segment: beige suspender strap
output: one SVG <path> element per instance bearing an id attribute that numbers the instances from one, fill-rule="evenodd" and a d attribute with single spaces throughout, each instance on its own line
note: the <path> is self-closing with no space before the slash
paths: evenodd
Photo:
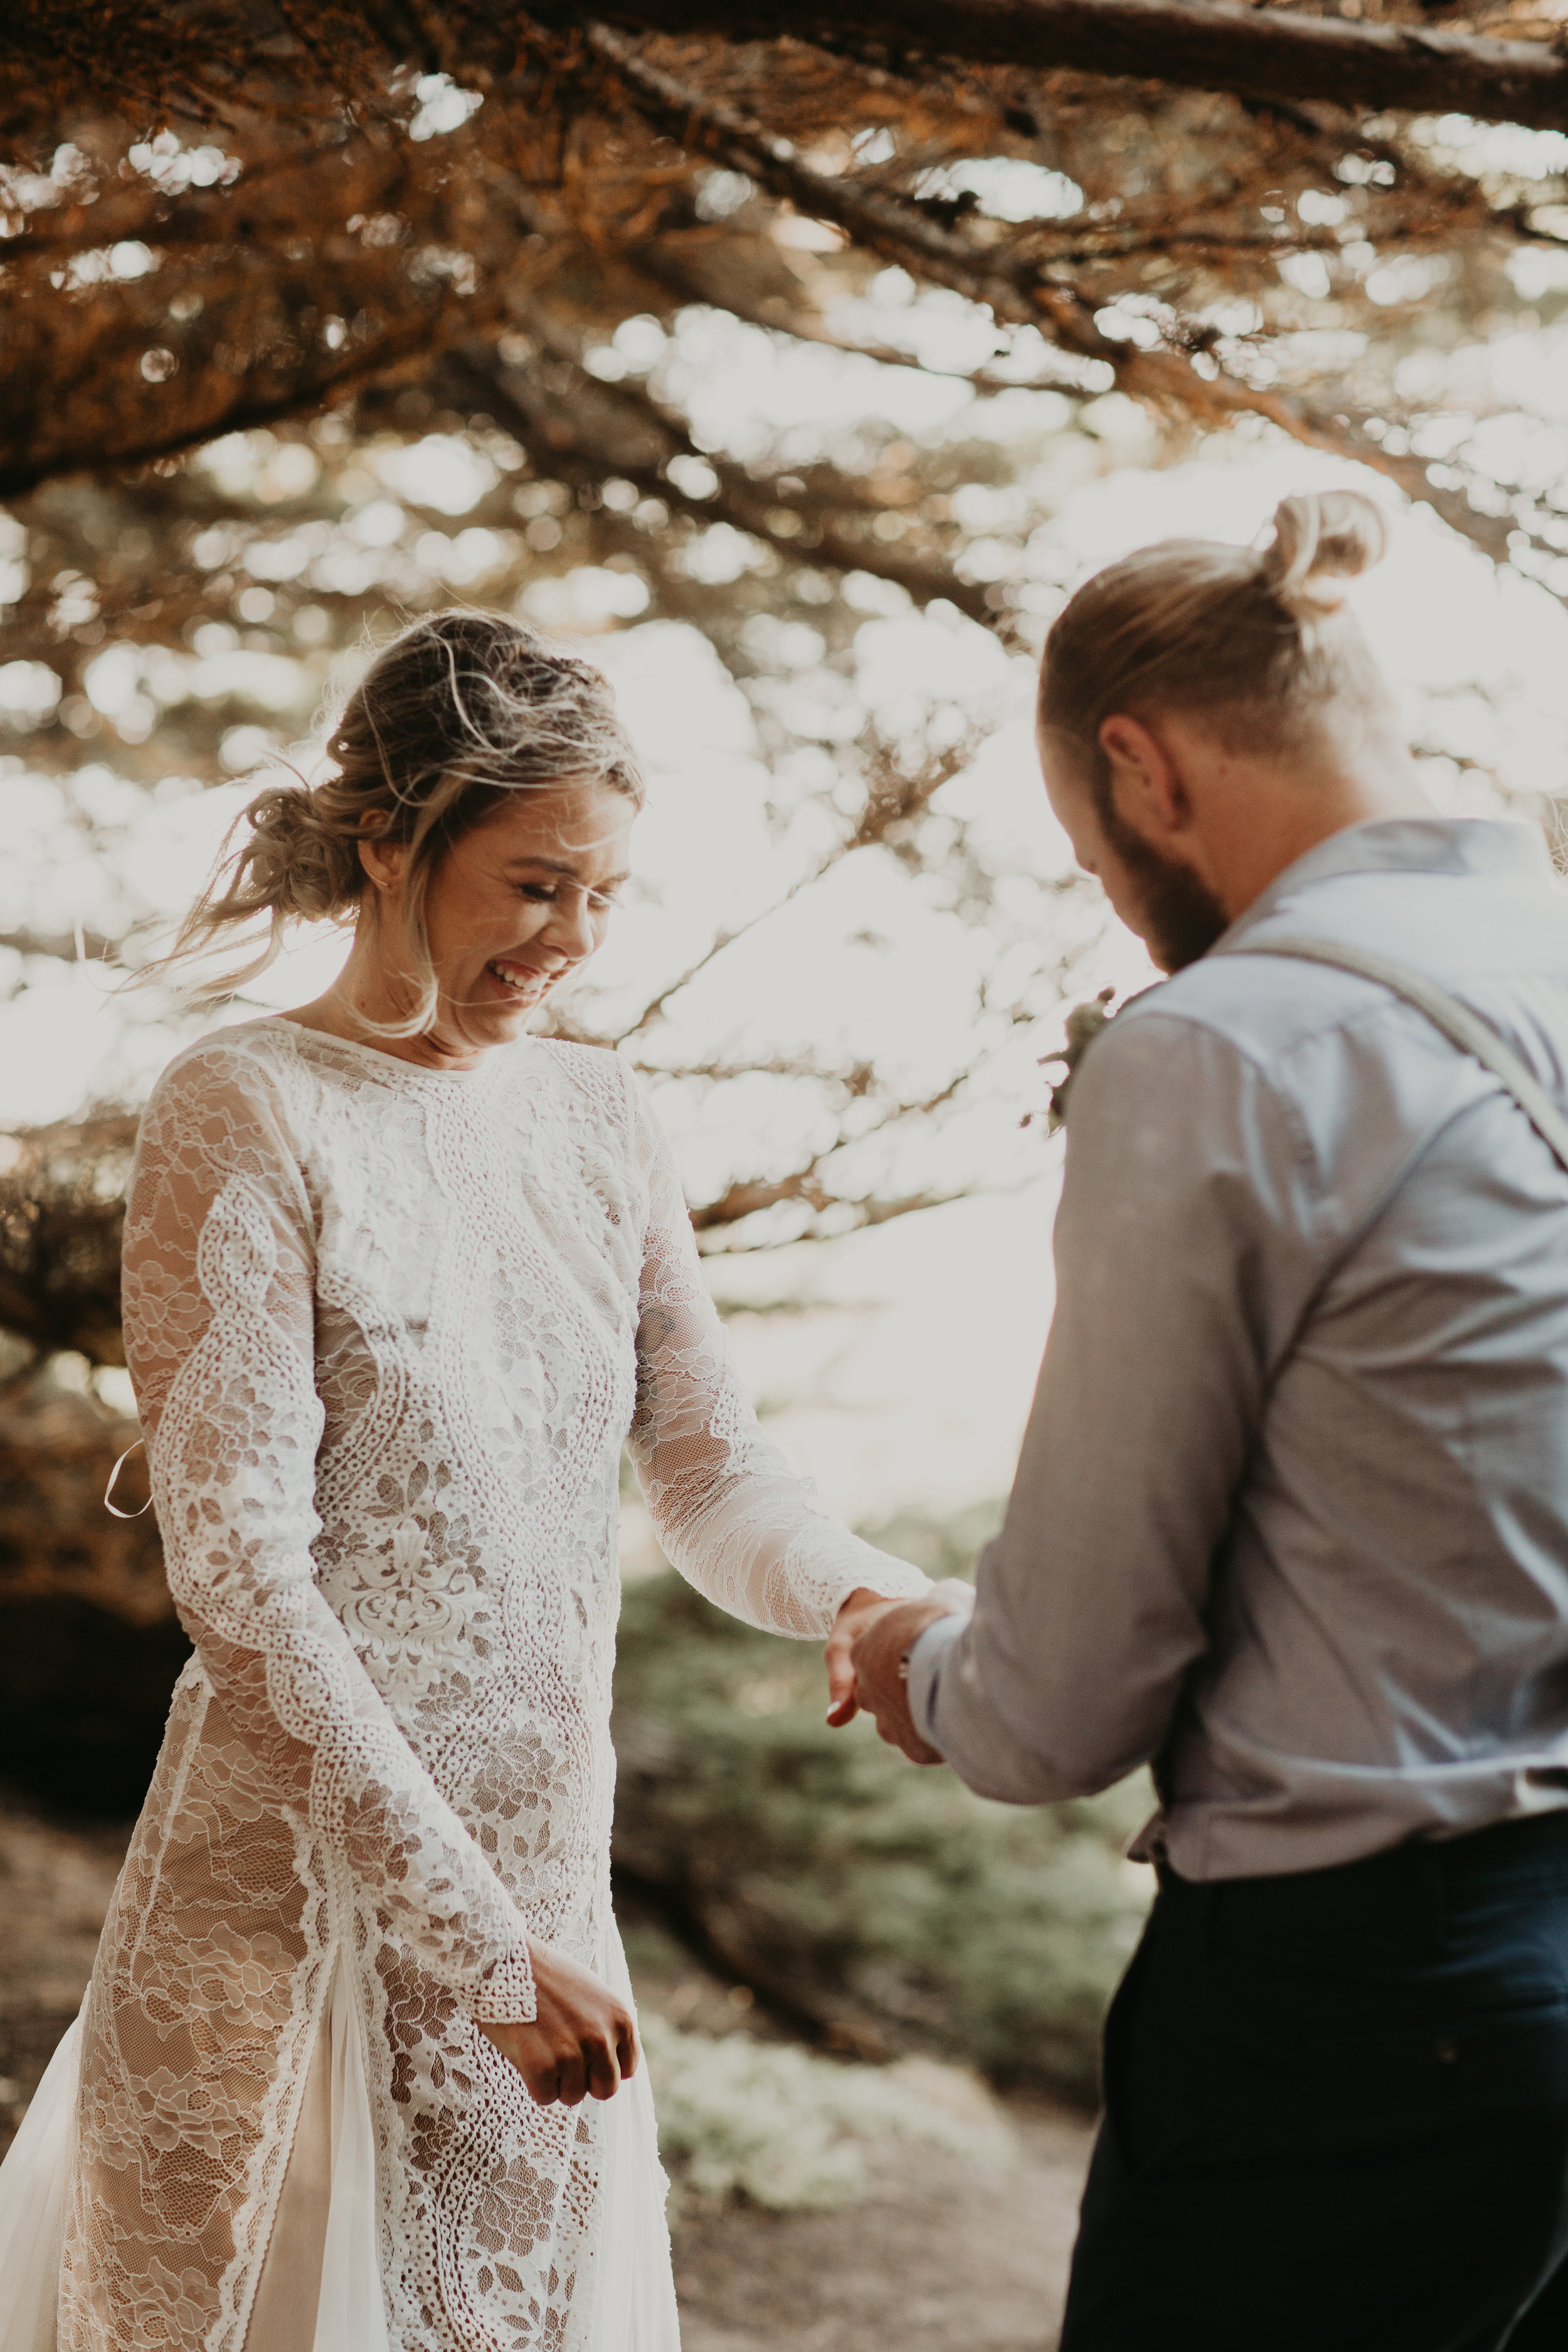
<path id="1" fill-rule="evenodd" d="M 1495 1076 L 1514 1099 L 1564 1169 L 1568 1171 L 1568 1121 L 1527 1067 L 1490 1026 L 1441 987 L 1407 966 L 1373 952 L 1326 940 L 1300 937 L 1268 937 L 1220 950 L 1226 955 L 1266 954 L 1294 958 L 1336 968 L 1380 983 L 1424 1013 L 1457 1047 L 1471 1055 Z"/>

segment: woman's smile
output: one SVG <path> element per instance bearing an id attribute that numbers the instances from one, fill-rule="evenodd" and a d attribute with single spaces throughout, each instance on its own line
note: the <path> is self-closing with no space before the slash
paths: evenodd
<path id="1" fill-rule="evenodd" d="M 500 987 L 513 1004 L 521 1009 L 540 1003 L 562 976 L 561 969 L 543 970 L 499 957 L 486 964 L 485 971 Z"/>

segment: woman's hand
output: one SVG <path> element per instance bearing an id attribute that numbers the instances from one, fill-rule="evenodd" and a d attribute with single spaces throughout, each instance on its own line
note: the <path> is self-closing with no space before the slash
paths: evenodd
<path id="1" fill-rule="evenodd" d="M 828 1681 L 829 1704 L 826 1719 L 832 1727 L 843 1727 L 859 1712 L 851 1654 L 854 1643 L 878 1614 L 893 1605 L 887 1598 L 864 1588 L 858 1588 L 842 1603 L 823 1654 Z"/>
<path id="2" fill-rule="evenodd" d="M 538 2105 L 578 2105 L 585 2095 L 603 2100 L 614 2097 L 622 2081 L 634 2075 L 641 2054 L 631 2009 L 590 1971 L 531 1937 L 530 1946 L 538 2008 L 534 2020 L 525 2022 L 479 2022 L 479 2029 L 521 2074 L 531 2096 Z"/>
<path id="3" fill-rule="evenodd" d="M 889 1599 L 865 1588 L 857 1588 L 841 1605 L 824 1654 L 829 1689 L 828 1724 L 836 1728 L 847 1725 L 861 1708 L 851 1653 L 856 1643 L 882 1614 L 912 1604 Z M 966 1612 L 973 1604 L 973 1589 L 957 1579 L 933 1583 L 923 1599 L 941 1604 L 931 1610 L 932 1618 L 953 1612 Z"/>

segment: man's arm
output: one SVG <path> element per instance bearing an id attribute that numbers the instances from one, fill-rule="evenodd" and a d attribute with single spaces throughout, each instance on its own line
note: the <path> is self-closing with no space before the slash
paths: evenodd
<path id="1" fill-rule="evenodd" d="M 1101 1036 L 1075 1078 L 1066 1178 L 1056 1237 L 1058 1298 L 1004 1529 L 980 1559 L 973 1619 L 922 1628 L 903 1607 L 871 1626 L 855 1657 L 863 1704 L 876 1706 L 886 1735 L 926 1741 L 980 1794 L 1032 1804 L 1093 1792 L 1154 1756 L 1163 1745 L 1185 1674 L 1205 1648 L 1209 1583 L 1258 1421 L 1268 1365 L 1286 1343 L 1316 1276 L 1310 1238 L 1310 1153 L 1284 1100 L 1236 1046 L 1196 1023 L 1149 1010 Z"/>

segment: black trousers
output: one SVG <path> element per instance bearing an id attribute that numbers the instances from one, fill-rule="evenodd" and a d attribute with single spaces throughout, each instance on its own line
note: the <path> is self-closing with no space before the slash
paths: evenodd
<path id="1" fill-rule="evenodd" d="M 1314 1873 L 1194 1885 L 1168 1873 L 1106 2025 L 1104 2115 L 1084 2198 L 1060 2352 L 1568 2352 L 1568 1812 L 1556 1812 Z"/>

